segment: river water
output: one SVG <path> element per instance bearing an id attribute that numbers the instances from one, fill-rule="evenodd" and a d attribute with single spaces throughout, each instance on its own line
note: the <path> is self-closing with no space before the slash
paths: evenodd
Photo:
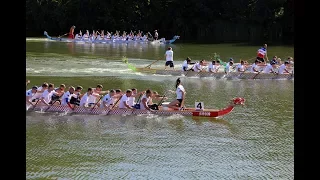
<path id="1" fill-rule="evenodd" d="M 180 77 L 187 92 L 186 106 L 193 107 L 195 102 L 204 102 L 205 108 L 224 108 L 233 97 L 244 97 L 246 101 L 245 105 L 237 107 L 229 114 L 217 119 L 184 117 L 179 115 L 169 116 L 145 115 L 137 116 L 70 115 L 55 113 L 26 112 L 26 179 L 33 179 L 294 179 L 294 80 L 232 80 L 205 78 L 192 78 Z M 162 93 L 169 89 L 174 91 L 174 83 L 177 77 L 145 74 L 132 71 L 122 60 L 123 56 L 127 57 L 130 64 L 139 67 L 143 67 L 162 57 L 167 45 L 78 44 L 55 42 L 51 42 L 41 38 L 26 38 L 26 65 L 27 79 L 31 79 L 31 84 L 27 88 L 33 85 L 39 85 L 44 81 L 53 83 L 57 86 L 62 83 L 75 86 L 81 85 L 85 88 L 102 84 L 104 89 L 119 88 L 123 90 L 134 87 L 143 90 L 150 88 Z M 231 57 L 237 61 L 241 58 L 245 60 L 254 57 L 257 47 L 227 44 L 221 45 L 186 44 L 173 44 L 174 56 L 177 68 L 182 64 L 182 60 L 189 56 L 193 59 L 209 59 L 216 51 L 224 61 Z M 287 47 L 275 47 L 269 46 L 269 56 L 278 55 L 283 59 L 288 56 L 293 56 L 293 48 Z M 154 64 L 153 66 L 163 67 L 163 60 Z M 175 94 L 167 94 L 170 100 L 175 98 Z"/>

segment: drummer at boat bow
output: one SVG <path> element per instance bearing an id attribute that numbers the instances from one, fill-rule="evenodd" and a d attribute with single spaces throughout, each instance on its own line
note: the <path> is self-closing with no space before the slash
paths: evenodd
<path id="1" fill-rule="evenodd" d="M 257 58 L 255 58 L 259 60 L 263 63 L 265 63 L 265 59 L 267 54 L 267 44 L 263 44 L 265 45 L 259 49 L 258 48 L 257 54 Z"/>
<path id="2" fill-rule="evenodd" d="M 168 104 L 168 107 L 176 110 L 182 110 L 184 105 L 184 103 L 186 92 L 183 86 L 182 85 L 180 78 L 179 77 L 176 81 L 176 96 L 177 94 L 176 100 L 173 101 Z"/>
<path id="3" fill-rule="evenodd" d="M 166 66 L 171 66 L 169 67 L 174 69 L 173 56 L 173 51 L 171 47 L 168 47 L 168 48 L 165 54 L 166 61 L 165 65 L 165 69 L 168 67 Z"/>
<path id="4" fill-rule="evenodd" d="M 135 109 L 127 103 L 129 103 L 129 99 L 128 96 L 129 98 L 132 94 L 132 90 L 130 89 L 129 89 L 125 92 L 127 93 L 123 95 L 120 100 L 119 105 L 119 109 L 127 109 L 125 108 L 131 109 Z"/>

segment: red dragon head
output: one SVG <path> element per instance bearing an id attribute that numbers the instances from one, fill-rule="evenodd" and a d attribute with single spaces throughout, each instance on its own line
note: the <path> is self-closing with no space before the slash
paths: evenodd
<path id="1" fill-rule="evenodd" d="M 237 98 L 233 98 L 232 101 L 234 105 L 244 105 L 245 99 L 240 97 L 235 97 Z"/>

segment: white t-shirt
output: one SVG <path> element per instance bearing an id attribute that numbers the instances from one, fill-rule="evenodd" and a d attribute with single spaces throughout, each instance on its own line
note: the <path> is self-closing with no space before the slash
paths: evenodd
<path id="1" fill-rule="evenodd" d="M 193 68 L 194 71 L 196 72 L 200 72 L 201 68 L 202 70 L 202 65 L 201 67 L 200 63 L 196 63 Z"/>
<path id="2" fill-rule="evenodd" d="M 244 69 L 244 65 L 238 64 L 236 68 L 237 72 L 242 72 Z"/>
<path id="3" fill-rule="evenodd" d="M 187 60 L 184 60 L 183 64 L 182 65 L 182 70 L 184 70 L 184 66 L 186 68 L 188 68 Z"/>
<path id="4" fill-rule="evenodd" d="M 32 94 L 32 89 L 30 89 L 26 91 L 26 97 L 27 97 L 31 98 L 34 94 L 33 92 Z"/>
<path id="5" fill-rule="evenodd" d="M 42 94 L 43 100 L 47 103 L 49 103 L 51 100 L 52 95 L 56 92 L 53 90 L 49 92 L 47 88 Z"/>
<path id="6" fill-rule="evenodd" d="M 263 73 L 270 73 L 273 69 L 272 65 L 270 64 L 266 64 L 268 65 L 264 68 Z"/>
<path id="7" fill-rule="evenodd" d="M 98 95 L 96 96 L 100 95 L 98 93 L 94 93 L 89 97 L 88 102 L 89 103 L 96 103 L 97 97 L 92 95 Z"/>
<path id="8" fill-rule="evenodd" d="M 34 99 L 38 99 L 42 96 L 42 92 L 40 93 L 38 92 L 42 90 L 42 86 L 37 88 L 37 93 L 34 94 L 34 96 L 32 96 L 32 101 Z"/>
<path id="9" fill-rule="evenodd" d="M 231 71 L 229 62 L 225 67 L 225 72 L 228 73 Z"/>
<path id="10" fill-rule="evenodd" d="M 82 107 L 84 105 L 88 105 L 90 96 L 93 96 L 91 95 L 88 96 L 88 93 L 85 93 L 82 97 L 80 101 L 80 104 L 78 104 Z"/>
<path id="11" fill-rule="evenodd" d="M 173 51 L 171 50 L 167 50 L 165 54 L 166 56 L 166 61 L 173 61 Z"/>
<path id="12" fill-rule="evenodd" d="M 218 72 L 219 68 L 220 68 L 220 64 L 216 64 L 214 68 L 215 68 L 215 72 Z"/>
<path id="13" fill-rule="evenodd" d="M 213 65 L 211 62 L 208 67 L 208 72 L 215 72 L 216 68 L 216 65 Z"/>
<path id="14" fill-rule="evenodd" d="M 250 68 L 250 72 L 255 73 L 253 72 L 257 72 L 254 70 L 258 70 L 258 68 L 256 64 L 254 62 Z"/>
<path id="15" fill-rule="evenodd" d="M 68 91 L 64 93 L 62 97 L 61 104 L 62 105 L 67 105 L 68 101 L 69 103 L 72 96 L 70 96 L 70 92 Z"/>
<path id="16" fill-rule="evenodd" d="M 128 103 L 129 100 L 126 94 L 124 94 L 120 100 L 119 104 L 119 108 L 127 108 L 124 104 L 125 101 L 128 105 Z"/>
<path id="17" fill-rule="evenodd" d="M 141 99 L 140 104 L 140 108 L 141 110 L 145 110 L 146 109 L 143 104 L 142 100 L 145 99 L 146 99 L 147 105 L 148 105 L 151 98 L 152 97 L 147 98 L 145 94 L 144 94 Z"/>
<path id="18" fill-rule="evenodd" d="M 107 102 L 106 103 L 108 107 L 109 105 L 114 103 L 114 100 L 111 96 L 110 98 L 110 94 L 106 94 L 102 99 L 102 103 L 100 105 L 101 108 L 105 108 L 104 107 L 103 103 L 104 104 L 103 102 Z"/>
<path id="19" fill-rule="evenodd" d="M 135 102 L 135 97 L 131 96 L 129 97 L 128 98 L 128 105 L 130 106 L 134 106 Z"/>
<path id="20" fill-rule="evenodd" d="M 278 72 L 280 74 L 282 74 L 287 71 L 284 70 L 286 69 L 286 65 L 285 64 L 281 64 L 283 65 L 280 65 Z"/>
<path id="21" fill-rule="evenodd" d="M 182 85 L 178 85 L 177 90 L 176 88 L 177 99 L 182 99 L 182 92 L 181 91 L 185 92 L 185 90 L 183 86 Z"/>

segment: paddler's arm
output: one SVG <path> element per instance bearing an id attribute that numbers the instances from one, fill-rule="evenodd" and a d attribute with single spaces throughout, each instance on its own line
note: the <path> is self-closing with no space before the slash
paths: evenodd
<path id="1" fill-rule="evenodd" d="M 44 97 L 41 97 L 40 100 L 42 102 L 46 105 L 49 106 L 49 105 L 44 99 Z"/>
<path id="2" fill-rule="evenodd" d="M 28 96 L 26 96 L 26 102 L 29 104 L 33 105 L 32 101 L 29 100 L 32 99 Z"/>
<path id="3" fill-rule="evenodd" d="M 126 101 L 121 102 L 124 103 L 125 107 L 127 107 L 129 109 L 134 109 L 134 108 L 129 106 L 126 102 Z"/>

